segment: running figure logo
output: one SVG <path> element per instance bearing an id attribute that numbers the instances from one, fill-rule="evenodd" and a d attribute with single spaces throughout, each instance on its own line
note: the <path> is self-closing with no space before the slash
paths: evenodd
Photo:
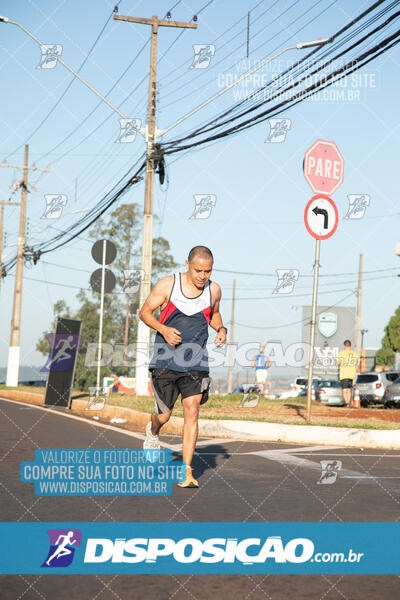
<path id="1" fill-rule="evenodd" d="M 257 407 L 259 401 L 260 395 L 254 392 L 250 392 L 252 393 L 244 393 L 239 405 L 239 408 L 253 408 Z"/>
<path id="2" fill-rule="evenodd" d="M 342 461 L 336 460 L 331 461 L 327 460 L 320 461 L 321 469 L 321 474 L 320 478 L 317 482 L 317 484 L 331 484 L 335 483 L 338 475 L 342 467 Z"/>
<path id="3" fill-rule="evenodd" d="M 364 217 L 367 208 L 370 204 L 371 195 L 365 194 L 352 194 L 347 196 L 349 203 L 348 213 L 344 217 L 344 219 L 360 219 Z"/>
<path id="4" fill-rule="evenodd" d="M 283 142 L 286 138 L 287 133 L 291 128 L 291 119 L 282 118 L 280 119 L 272 118 L 268 120 L 270 127 L 270 131 L 265 143 L 279 143 Z"/>
<path id="5" fill-rule="evenodd" d="M 79 547 L 82 539 L 82 532 L 78 530 L 54 529 L 52 530 L 47 530 L 50 542 L 50 546 L 48 554 L 44 562 L 41 566 L 44 567 L 53 567 L 57 568 L 62 567 L 67 567 L 72 563 L 75 551 L 75 547 Z"/>
<path id="6" fill-rule="evenodd" d="M 89 399 L 85 410 L 94 410 L 92 411 L 102 410 L 104 407 L 106 402 L 106 398 L 104 397 L 102 387 L 92 386 L 89 389 Z"/>
<path id="7" fill-rule="evenodd" d="M 57 56 L 61 56 L 63 47 L 62 45 L 41 45 L 41 58 L 39 64 L 35 67 L 38 69 L 50 69 L 54 68 L 57 64 Z"/>
<path id="8" fill-rule="evenodd" d="M 45 213 L 41 217 L 41 219 L 57 219 L 61 217 L 63 210 L 67 203 L 67 196 L 62 194 L 45 194 L 44 196 L 46 203 Z"/>
<path id="9" fill-rule="evenodd" d="M 77 334 L 49 334 L 48 337 L 50 345 L 50 353 L 45 365 L 41 370 L 41 372 L 51 371 L 54 372 L 61 372 L 70 370 L 73 366 L 76 353 L 79 351 L 81 336 Z"/>
<path id="10" fill-rule="evenodd" d="M 189 68 L 192 69 L 204 69 L 208 67 L 210 63 L 211 59 L 215 53 L 215 45 L 211 44 L 195 44 L 193 46 L 194 54 L 193 61 Z"/>
<path id="11" fill-rule="evenodd" d="M 124 281 L 122 289 L 119 293 L 133 294 L 137 292 L 140 288 L 140 284 L 144 277 L 144 270 L 140 269 L 136 269 L 132 270 L 124 270 Z"/>
<path id="12" fill-rule="evenodd" d="M 195 201 L 195 205 L 194 210 L 192 214 L 188 219 L 207 219 L 211 214 L 212 209 L 216 204 L 216 195 L 212 194 L 198 194 L 193 196 Z"/>
<path id="13" fill-rule="evenodd" d="M 275 269 L 278 277 L 278 281 L 275 288 L 272 293 L 275 294 L 289 294 L 293 292 L 294 286 L 297 281 L 299 277 L 299 271 L 296 269 Z"/>
<path id="14" fill-rule="evenodd" d="M 119 118 L 120 130 L 119 135 L 115 142 L 116 143 L 131 143 L 135 141 L 137 133 L 137 129 L 141 129 L 141 119 L 135 118 L 131 119 Z"/>

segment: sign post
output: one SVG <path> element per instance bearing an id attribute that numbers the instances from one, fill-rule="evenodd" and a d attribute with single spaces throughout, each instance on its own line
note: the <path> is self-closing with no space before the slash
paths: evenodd
<path id="1" fill-rule="evenodd" d="M 312 190 L 316 193 L 306 205 L 304 216 L 306 228 L 309 234 L 316 239 L 315 250 L 310 339 L 310 352 L 308 370 L 308 380 L 306 418 L 308 423 L 311 419 L 311 411 L 313 376 L 316 313 L 320 259 L 320 248 L 321 240 L 327 239 L 335 233 L 338 225 L 338 211 L 335 204 L 328 194 L 332 194 L 340 186 L 343 181 L 344 160 L 335 143 L 321 140 L 317 140 L 305 154 L 304 163 L 304 175 Z"/>
<path id="2" fill-rule="evenodd" d="M 103 324 L 104 302 L 104 294 L 111 292 L 115 285 L 115 278 L 112 272 L 105 268 L 105 264 L 110 264 L 115 259 L 117 251 L 115 245 L 106 239 L 96 241 L 92 247 L 92 258 L 99 264 L 101 264 L 101 268 L 93 273 L 90 281 L 92 288 L 96 291 L 100 291 L 100 315 L 99 328 L 97 366 L 96 391 L 96 396 L 99 396 L 100 390 L 100 374 L 102 355 L 102 340 Z M 100 283 L 99 281 L 99 270 L 101 273 Z"/>

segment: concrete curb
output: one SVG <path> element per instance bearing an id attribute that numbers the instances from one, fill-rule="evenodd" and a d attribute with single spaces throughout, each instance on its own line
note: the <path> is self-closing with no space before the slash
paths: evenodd
<path id="1" fill-rule="evenodd" d="M 319 426 L 293 425 L 252 421 L 199 419 L 199 436 L 226 438 L 255 441 L 268 441 L 363 448 L 369 448 L 393 450 L 400 449 L 400 430 L 372 430 Z M 111 405 L 107 405 L 100 411 L 87 411 L 87 400 L 74 399 L 72 403 L 72 412 L 87 416 L 98 416 L 103 419 L 116 417 L 125 419 L 127 424 L 143 430 L 149 419 L 149 414 L 131 409 Z M 14 390 L 0 390 L 0 396 L 26 403 L 43 406 L 43 394 Z M 183 418 L 179 417 L 172 417 L 167 425 L 162 429 L 165 434 L 182 434 Z"/>

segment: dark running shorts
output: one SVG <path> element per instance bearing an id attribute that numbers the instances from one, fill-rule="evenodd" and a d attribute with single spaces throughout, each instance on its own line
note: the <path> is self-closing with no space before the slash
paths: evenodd
<path id="1" fill-rule="evenodd" d="M 155 369 L 151 371 L 151 381 L 154 392 L 155 402 L 155 408 L 157 413 L 165 413 L 172 410 L 180 393 L 183 399 L 195 395 L 202 394 L 201 405 L 208 401 L 208 394 L 211 380 L 208 373 L 203 371 L 199 371 L 179 372 L 162 368 L 160 369 Z"/>
<path id="2" fill-rule="evenodd" d="M 346 389 L 354 387 L 353 386 L 353 380 L 351 379 L 344 379 L 340 380 L 340 381 L 342 389 Z"/>

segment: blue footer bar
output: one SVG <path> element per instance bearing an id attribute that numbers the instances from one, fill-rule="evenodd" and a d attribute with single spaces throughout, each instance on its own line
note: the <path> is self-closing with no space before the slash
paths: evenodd
<path id="1" fill-rule="evenodd" d="M 277 522 L 225 523 L 108 523 L 94 522 L 20 523 L 2 522 L 0 526 L 0 574 L 106 574 L 110 573 L 141 574 L 231 574 L 271 573 L 294 574 L 400 574 L 400 523 L 283 523 Z"/>

